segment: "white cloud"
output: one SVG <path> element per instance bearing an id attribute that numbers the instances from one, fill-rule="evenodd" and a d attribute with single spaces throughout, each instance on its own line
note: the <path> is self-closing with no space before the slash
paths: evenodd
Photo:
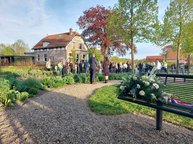
<path id="1" fill-rule="evenodd" d="M 43 0 L 8 0 L 4 1 L 0 0 L 0 15 L 1 13 L 0 20 L 0 25 L 1 33 L 0 38 L 1 42 L 6 43 L 11 43 L 17 40 L 18 39 L 22 39 L 32 47 L 35 43 L 40 40 L 40 37 L 42 37 L 42 33 L 45 33 L 47 25 L 49 22 L 49 17 L 51 16 L 46 13 L 44 5 L 45 1 Z M 35 33 L 37 37 L 29 37 L 35 35 Z M 37 39 L 38 36 L 38 40 Z"/>
<path id="2" fill-rule="evenodd" d="M 96 4 L 100 4 L 106 6 L 112 5 L 118 1 L 114 0 L 107 1 L 101 0 L 82 0 L 78 1 L 74 0 L 70 2 L 71 1 L 63 0 L 60 1 L 44 0 L 0 0 L 0 43 L 12 43 L 18 39 L 21 39 L 28 43 L 31 48 L 42 38 L 47 34 L 59 33 L 67 31 L 71 26 L 75 30 L 79 30 L 76 22 L 83 13 L 83 11 L 87 9 L 92 6 L 96 6 Z M 144 44 L 137 44 L 138 54 L 136 54 L 136 58 L 143 58 L 147 55 L 157 55 L 160 53 L 160 49 L 155 46 L 148 44 L 142 43 Z M 165 1 L 158 0 L 159 4 L 161 8 L 161 13 L 160 11 L 159 18 L 163 15 L 164 11 L 169 0 Z M 48 2 L 52 2 L 53 3 L 49 5 Z"/>

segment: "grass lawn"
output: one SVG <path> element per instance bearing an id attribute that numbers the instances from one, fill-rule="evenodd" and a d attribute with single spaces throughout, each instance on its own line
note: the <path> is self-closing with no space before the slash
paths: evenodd
<path id="1" fill-rule="evenodd" d="M 140 105 L 125 101 L 119 100 L 117 97 L 118 87 L 116 86 L 107 86 L 96 90 L 96 91 L 89 99 L 88 104 L 92 111 L 100 114 L 107 115 L 116 115 L 129 113 L 142 114 L 147 115 L 153 117 L 155 117 L 155 109 L 154 109 Z M 166 112 L 162 112 L 164 113 L 163 118 L 165 121 L 179 125 L 183 126 L 187 128 L 193 129 L 193 119 Z"/>
<path id="2" fill-rule="evenodd" d="M 189 103 L 193 103 L 193 82 L 189 83 L 179 83 L 181 84 L 175 83 L 171 83 L 167 84 L 166 89 L 165 89 L 168 93 L 172 93 L 175 97 L 178 97 L 181 101 Z"/>

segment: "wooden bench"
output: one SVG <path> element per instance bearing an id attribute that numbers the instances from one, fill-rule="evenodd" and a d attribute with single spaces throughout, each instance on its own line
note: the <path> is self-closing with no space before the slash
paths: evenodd
<path id="1" fill-rule="evenodd" d="M 166 74 L 158 74 L 155 76 L 159 77 L 162 82 L 166 84 L 166 86 L 165 91 L 171 93 L 177 98 L 181 101 L 184 102 L 193 104 L 193 75 L 184 75 Z M 140 99 L 135 99 L 131 97 L 119 97 L 121 96 L 117 97 L 122 100 L 124 100 L 138 104 L 156 109 L 156 130 L 161 130 L 162 128 L 162 119 L 163 111 L 164 111 L 180 115 L 187 117 L 193 118 L 193 106 L 179 105 L 181 104 L 171 103 L 169 102 L 168 104 L 152 103 L 147 102 Z"/>

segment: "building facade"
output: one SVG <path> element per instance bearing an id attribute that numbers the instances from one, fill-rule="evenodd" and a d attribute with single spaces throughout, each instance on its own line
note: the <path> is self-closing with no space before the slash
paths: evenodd
<path id="1" fill-rule="evenodd" d="M 39 41 L 33 48 L 34 53 L 35 63 L 44 63 L 50 59 L 51 59 L 52 63 L 59 63 L 57 62 L 62 61 L 66 60 L 71 61 L 73 53 L 75 54 L 75 58 L 77 62 L 81 61 L 82 60 L 86 60 L 88 57 L 88 48 L 80 34 L 76 32 L 73 32 L 71 28 L 69 31 L 70 32 L 57 34 L 52 35 L 48 35 Z"/>
<path id="2" fill-rule="evenodd" d="M 172 45 L 168 45 L 166 46 L 162 49 L 165 55 L 165 60 L 168 62 L 172 63 L 176 63 L 177 59 L 177 53 L 176 49 L 173 49 Z M 183 53 L 180 51 L 179 52 L 179 63 L 186 63 L 187 59 L 187 55 Z"/>

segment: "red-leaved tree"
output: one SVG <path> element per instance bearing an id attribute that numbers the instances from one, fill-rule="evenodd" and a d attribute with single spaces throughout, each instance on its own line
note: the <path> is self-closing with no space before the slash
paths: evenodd
<path id="1" fill-rule="evenodd" d="M 101 47 L 101 51 L 103 55 L 106 55 L 110 49 L 114 51 L 114 50 L 122 55 L 126 54 L 126 52 L 130 47 L 130 45 L 128 44 L 123 43 L 120 39 L 115 39 L 115 37 L 110 37 L 107 31 L 108 31 L 108 25 L 109 25 L 108 21 L 108 17 L 112 12 L 111 10 L 99 5 L 95 6 L 97 7 L 92 7 L 87 10 L 83 12 L 83 16 L 81 16 L 78 20 L 77 24 L 79 25 L 80 29 L 83 29 L 82 34 L 82 35 L 85 39 L 85 40 L 88 45 L 97 46 L 99 45 Z"/>

